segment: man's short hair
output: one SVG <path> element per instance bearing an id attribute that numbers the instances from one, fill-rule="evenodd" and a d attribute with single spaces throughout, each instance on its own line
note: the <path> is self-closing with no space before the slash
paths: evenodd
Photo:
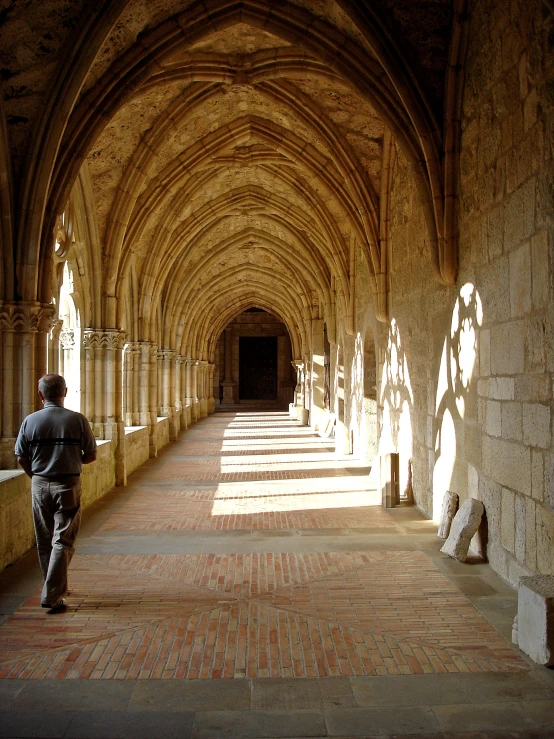
<path id="1" fill-rule="evenodd" d="M 66 383 L 64 377 L 60 375 L 51 373 L 41 377 L 38 383 L 38 389 L 46 400 L 55 400 L 64 397 L 66 390 Z"/>

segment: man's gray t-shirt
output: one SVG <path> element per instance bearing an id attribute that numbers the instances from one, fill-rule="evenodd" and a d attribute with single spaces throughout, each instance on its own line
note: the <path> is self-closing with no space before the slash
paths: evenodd
<path id="1" fill-rule="evenodd" d="M 83 414 L 65 408 L 51 401 L 46 401 L 43 409 L 27 416 L 21 426 L 15 446 L 15 455 L 30 459 L 32 474 L 53 478 L 68 475 L 79 475 L 82 470 L 82 455 L 93 454 L 97 446 L 88 421 Z"/>

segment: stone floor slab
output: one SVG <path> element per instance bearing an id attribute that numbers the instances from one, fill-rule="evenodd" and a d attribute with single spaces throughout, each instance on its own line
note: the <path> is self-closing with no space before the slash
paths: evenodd
<path id="1" fill-rule="evenodd" d="M 129 706 L 130 711 L 144 712 L 149 711 L 200 711 L 217 710 L 221 711 L 246 710 L 251 707 L 251 698 L 252 688 L 250 680 L 195 681 L 185 680 L 171 681 L 163 680 L 140 681 L 135 686 Z"/>
<path id="2" fill-rule="evenodd" d="M 437 719 L 440 729 L 444 731 L 454 731 L 462 727 L 467 731 L 496 730 L 511 731 L 522 731 L 541 728 L 527 712 L 523 704 L 514 702 L 497 704 L 493 703 L 475 703 L 452 706 L 434 706 L 433 711 Z"/>
<path id="3" fill-rule="evenodd" d="M 11 737 L 31 737 L 39 739 L 56 739 L 65 736 L 73 718 L 73 712 L 53 711 L 49 712 L 42 710 L 23 711 L 15 710 L 0 710 L 0 737 L 4 738 Z"/>
<path id="4" fill-rule="evenodd" d="M 350 737 L 387 736 L 393 734 L 415 735 L 440 730 L 438 722 L 431 708 L 426 706 L 413 706 L 409 708 L 401 707 L 390 708 L 384 707 L 369 709 L 341 709 L 325 712 L 325 718 L 328 735 L 334 737 Z"/>
<path id="5" fill-rule="evenodd" d="M 280 739 L 302 737 L 319 737 L 326 736 L 325 723 L 322 715 L 315 711 L 274 711 L 270 712 L 256 711 L 243 712 L 239 711 L 227 712 L 222 711 L 200 712 L 196 714 L 192 733 L 193 739 Z"/>
<path id="6" fill-rule="evenodd" d="M 354 707 L 356 702 L 349 679 L 331 677 L 322 679 L 313 679 L 307 678 L 303 680 L 259 679 L 252 681 L 252 710 L 291 710 L 319 708 Z"/>
<path id="7" fill-rule="evenodd" d="M 63 739 L 104 739 L 108 737 L 112 739 L 191 739 L 194 713 L 178 712 L 124 713 L 116 712 L 81 712 L 74 714 Z"/>
<path id="8" fill-rule="evenodd" d="M 13 707 L 17 710 L 32 710 L 38 705 L 43 706 L 45 711 L 79 711 L 83 710 L 106 711 L 124 711 L 129 704 L 134 688 L 134 684 L 121 681 L 108 682 L 95 681 L 29 680 L 18 694 L 13 703 Z"/>

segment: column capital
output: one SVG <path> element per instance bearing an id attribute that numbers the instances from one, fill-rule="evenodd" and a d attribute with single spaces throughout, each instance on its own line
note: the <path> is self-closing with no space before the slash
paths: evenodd
<path id="1" fill-rule="evenodd" d="M 63 328 L 64 320 L 57 318 L 52 320 L 50 329 L 51 335 L 52 340 L 56 340 L 58 339 Z"/>
<path id="2" fill-rule="evenodd" d="M 141 351 L 141 342 L 127 342 L 124 346 L 124 355 L 139 355 Z"/>
<path id="3" fill-rule="evenodd" d="M 21 301 L 19 302 L 5 302 L 0 305 L 0 330 L 5 331 L 20 331 L 27 332 L 48 331 L 51 323 L 52 317 L 54 313 L 54 306 L 51 304 L 41 304 L 35 301 Z"/>
<path id="4" fill-rule="evenodd" d="M 296 369 L 301 369 L 304 367 L 304 363 L 303 360 L 295 359 L 291 361 L 291 365 Z"/>
<path id="5" fill-rule="evenodd" d="M 75 333 L 74 329 L 70 328 L 66 328 L 61 330 L 59 338 L 61 344 L 64 349 L 72 349 L 75 345 Z"/>
<path id="6" fill-rule="evenodd" d="M 118 329 L 96 329 L 86 328 L 83 333 L 83 345 L 87 348 L 123 349 L 125 344 L 126 332 Z"/>
<path id="7" fill-rule="evenodd" d="M 177 354 L 176 350 L 166 349 L 157 349 L 157 358 L 161 360 L 170 360 L 174 358 Z"/>

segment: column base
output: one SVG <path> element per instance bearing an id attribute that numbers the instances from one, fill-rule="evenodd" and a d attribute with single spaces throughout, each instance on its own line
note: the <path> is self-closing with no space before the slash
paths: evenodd
<path id="1" fill-rule="evenodd" d="M 225 380 L 220 384 L 223 389 L 223 395 L 221 403 L 221 406 L 234 405 L 234 389 L 235 385 L 234 381 Z"/>
<path id="2" fill-rule="evenodd" d="M 352 454 L 352 447 L 350 430 L 342 421 L 337 421 L 335 427 L 335 450 L 337 454 L 346 455 Z"/>

